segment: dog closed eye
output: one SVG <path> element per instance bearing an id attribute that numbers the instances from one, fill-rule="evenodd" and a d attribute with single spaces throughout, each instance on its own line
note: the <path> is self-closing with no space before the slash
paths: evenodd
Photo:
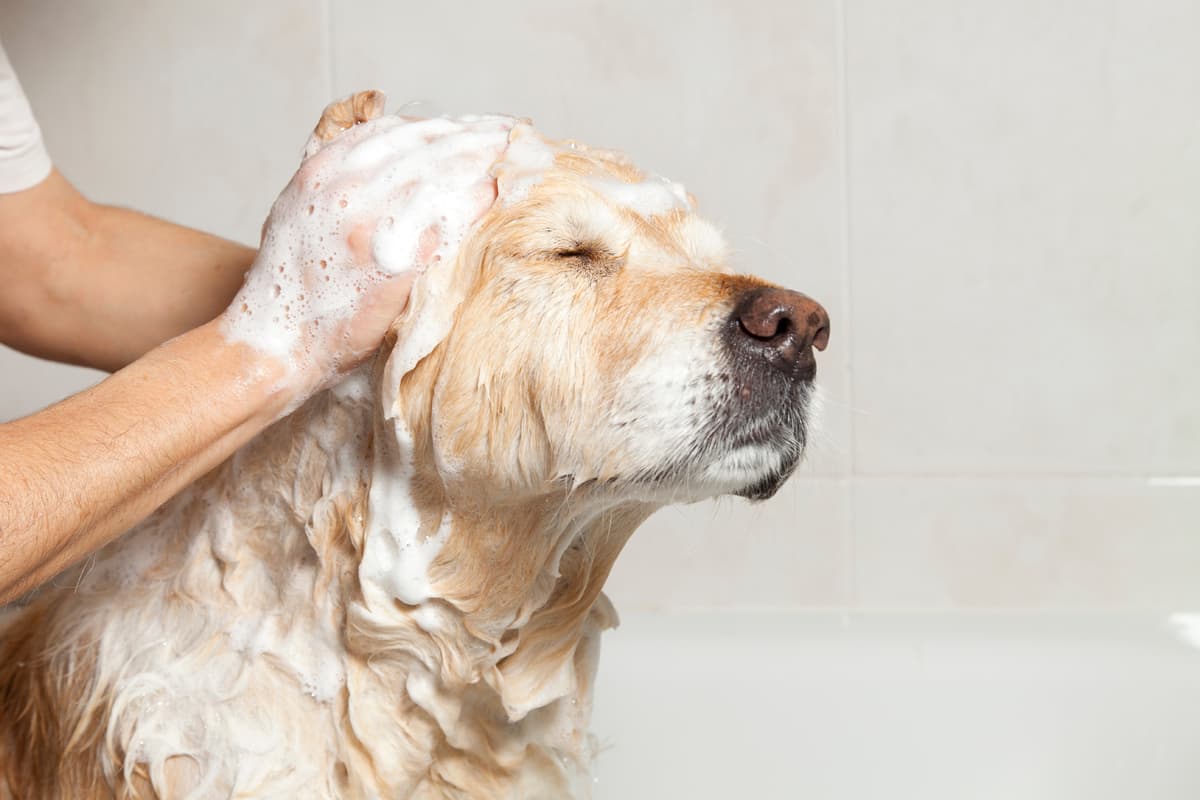
<path id="1" fill-rule="evenodd" d="M 633 226 L 605 204 L 589 196 L 567 198 L 549 210 L 542 231 L 544 238 L 535 244 L 543 260 L 562 262 L 574 269 L 594 277 L 609 275 L 616 272 L 625 264 L 633 236 Z"/>
<path id="2" fill-rule="evenodd" d="M 568 247 L 555 252 L 555 256 L 559 258 L 566 259 L 598 260 L 605 257 L 611 256 L 593 243 L 577 242 Z"/>
<path id="3" fill-rule="evenodd" d="M 585 272 L 594 277 L 600 277 L 614 273 L 622 267 L 625 261 L 625 254 L 616 254 L 600 243 L 585 241 L 577 241 L 554 251 L 553 255 L 556 259 L 569 262 L 572 267 Z"/>

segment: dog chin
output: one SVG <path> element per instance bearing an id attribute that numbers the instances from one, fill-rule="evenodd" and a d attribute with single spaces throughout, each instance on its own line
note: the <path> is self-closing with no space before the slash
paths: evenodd
<path id="1" fill-rule="evenodd" d="M 786 470 L 770 474 L 757 482 L 738 491 L 732 492 L 733 495 L 744 498 L 753 502 L 757 502 L 769 499 L 775 495 L 791 475 L 794 470 L 794 466 Z"/>
<path id="2" fill-rule="evenodd" d="M 724 495 L 740 496 L 755 501 L 764 500 L 774 495 L 794 470 L 799 460 L 799 454 L 785 454 L 761 447 L 741 448 L 702 468 L 678 465 L 655 470 L 628 481 L 615 481 L 608 485 L 616 494 L 658 504 L 693 503 Z"/>
<path id="3" fill-rule="evenodd" d="M 688 494 L 687 498 L 677 497 L 675 501 L 691 502 L 721 495 L 739 496 L 756 502 L 772 497 L 794 472 L 804 453 L 803 445 L 793 441 L 781 447 L 777 444 L 773 446 L 760 445 L 739 447 L 710 465 L 698 478 L 694 478 L 678 488 Z"/>
<path id="4" fill-rule="evenodd" d="M 762 501 L 770 498 L 775 495 L 796 469 L 803 455 L 803 448 L 795 448 L 784 454 L 778 466 L 770 470 L 762 477 L 748 484 L 743 488 L 729 493 L 755 502 Z"/>

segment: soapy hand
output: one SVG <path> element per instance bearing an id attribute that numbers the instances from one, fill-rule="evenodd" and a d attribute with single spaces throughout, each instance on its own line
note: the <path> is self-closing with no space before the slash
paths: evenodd
<path id="1" fill-rule="evenodd" d="M 288 370 L 291 388 L 305 394 L 330 385 L 377 349 L 389 325 L 403 311 L 413 279 L 429 266 L 452 259 L 468 229 L 494 201 L 497 187 L 488 170 L 505 149 L 514 120 L 507 117 L 442 118 L 415 120 L 390 115 L 358 124 L 324 142 L 332 134 L 318 125 L 300 169 L 276 201 L 264 227 L 261 249 L 238 295 L 223 316 L 222 330 L 229 339 L 243 342 L 280 360 Z"/>

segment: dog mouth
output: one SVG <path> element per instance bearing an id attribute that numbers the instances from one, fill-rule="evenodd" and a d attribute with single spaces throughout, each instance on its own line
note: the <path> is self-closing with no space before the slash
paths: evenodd
<path id="1" fill-rule="evenodd" d="M 804 456 L 807 440 L 807 416 L 802 410 L 789 416 L 786 420 L 769 427 L 755 426 L 754 432 L 742 437 L 738 451 L 756 450 L 760 453 L 759 460 L 762 464 L 759 474 L 753 478 L 743 487 L 729 493 L 754 501 L 765 500 L 775 495 L 795 470 Z"/>
<path id="2" fill-rule="evenodd" d="M 793 473 L 804 456 L 808 439 L 811 400 L 814 389 L 811 377 L 782 379 L 780 375 L 765 374 L 760 371 L 749 375 L 747 380 L 736 382 L 716 406 L 708 426 L 716 457 L 740 468 L 741 479 L 729 493 L 755 501 L 771 498 Z"/>
<path id="3" fill-rule="evenodd" d="M 805 454 L 808 436 L 812 384 L 805 381 L 782 386 L 757 386 L 746 392 L 735 382 L 711 408 L 689 451 L 679 459 L 641 476 L 641 482 L 662 487 L 687 488 L 690 499 L 725 494 L 760 502 L 775 495 L 795 470 Z"/>

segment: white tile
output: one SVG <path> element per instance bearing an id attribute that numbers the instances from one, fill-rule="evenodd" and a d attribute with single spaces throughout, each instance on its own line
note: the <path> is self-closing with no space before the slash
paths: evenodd
<path id="1" fill-rule="evenodd" d="M 774 498 L 754 505 L 735 497 L 663 509 L 634 534 L 621 556 L 605 589 L 619 611 L 668 610 L 699 608 L 771 608 L 813 606 L 845 606 L 849 597 L 847 533 L 848 507 L 845 480 L 799 477 L 793 478 Z"/>
<path id="2" fill-rule="evenodd" d="M 811 0 L 770 6 L 728 2 L 605 3 L 573 4 L 541 0 L 471 5 L 426 3 L 417 5 L 373 0 L 332 6 L 334 79 L 337 94 L 374 87 L 388 92 L 393 109 L 416 99 L 415 113 L 502 111 L 531 117 L 548 134 L 623 149 L 643 167 L 681 180 L 699 199 L 702 210 L 725 228 L 738 254 L 738 267 L 806 292 L 827 306 L 833 318 L 833 342 L 821 359 L 821 378 L 830 392 L 825 439 L 814 454 L 816 472 L 841 475 L 848 470 L 848 421 L 844 340 L 838 337 L 844 325 L 840 172 L 841 130 L 837 101 L 836 3 L 832 0 Z"/>
<path id="3" fill-rule="evenodd" d="M 3 41 L 39 119 L 54 163 L 86 194 L 97 200 L 121 204 L 254 244 L 272 200 L 298 166 L 300 151 L 328 98 L 329 87 L 322 0 L 272 0 L 250 3 L 225 0 L 197 4 L 127 0 L 83 4 L 64 0 L 14 0 L 5 4 Z"/>
<path id="4" fill-rule="evenodd" d="M 918 0 L 901 5 L 877 0 L 847 0 L 850 212 L 857 467 L 869 473 L 1007 473 L 1023 471 L 1120 474 L 1200 471 L 1200 235 L 1200 48 L 1200 5 L 1193 2 Z"/>
<path id="5" fill-rule="evenodd" d="M 1139 479 L 979 479 L 882 478 L 856 480 L 853 503 L 856 598 L 860 605 L 874 607 L 1097 608 L 1184 610 L 1200 608 L 1200 486 L 1158 485 Z"/>

